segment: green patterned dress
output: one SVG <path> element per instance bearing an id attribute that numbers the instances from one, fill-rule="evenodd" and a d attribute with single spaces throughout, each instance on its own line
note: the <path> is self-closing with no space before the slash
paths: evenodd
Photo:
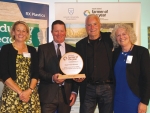
<path id="1" fill-rule="evenodd" d="M 40 103 L 39 100 L 39 96 L 37 92 L 37 88 L 36 87 L 31 95 L 30 99 L 28 103 L 23 102 L 19 99 L 19 95 L 15 92 L 9 88 L 5 85 L 4 86 L 4 87 L 2 95 L 2 100 L 1 113 L 41 113 Z M 30 82 L 30 76 L 29 70 L 31 62 L 30 59 L 31 58 L 25 57 L 24 58 L 22 54 L 18 54 L 16 60 L 16 71 L 17 79 L 15 81 L 16 83 L 23 91 L 29 88 Z"/>

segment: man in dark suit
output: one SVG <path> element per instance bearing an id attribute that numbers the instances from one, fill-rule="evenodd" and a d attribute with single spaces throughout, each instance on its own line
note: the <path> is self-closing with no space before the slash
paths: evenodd
<path id="1" fill-rule="evenodd" d="M 85 73 L 86 77 L 86 79 L 76 79 L 77 82 L 80 82 L 80 109 L 80 113 L 94 113 L 94 111 L 97 105 L 98 105 L 99 111 L 101 113 L 113 113 L 112 107 L 113 99 L 113 88 L 111 71 L 112 69 L 111 65 L 112 59 L 112 50 L 113 46 L 112 41 L 110 38 L 110 33 L 104 33 L 100 32 L 100 26 L 101 26 L 99 17 L 94 14 L 92 14 L 87 16 L 85 23 L 86 25 L 86 29 L 88 36 L 77 42 L 76 47 L 77 53 L 82 57 L 84 64 L 84 65 L 83 69 L 81 73 Z"/>
<path id="2" fill-rule="evenodd" d="M 57 110 L 58 113 L 70 113 L 71 107 L 74 103 L 76 99 L 78 88 L 79 87 L 75 84 L 76 82 L 70 79 L 66 80 L 60 79 L 58 79 L 59 74 L 63 74 L 60 69 L 59 67 L 58 50 L 59 48 L 61 56 L 68 52 L 70 52 L 74 51 L 74 47 L 73 47 L 69 45 L 64 42 L 66 35 L 66 27 L 64 22 L 60 20 L 57 20 L 52 23 L 52 30 L 51 32 L 53 36 L 53 41 L 50 43 L 44 44 L 39 46 L 38 50 L 39 60 L 39 69 L 40 77 L 39 92 L 41 108 L 42 113 L 53 113 Z"/>

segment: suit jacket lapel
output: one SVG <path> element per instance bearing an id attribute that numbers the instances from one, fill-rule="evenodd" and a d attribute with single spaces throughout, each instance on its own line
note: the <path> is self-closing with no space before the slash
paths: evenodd
<path id="1" fill-rule="evenodd" d="M 59 63 L 57 57 L 57 56 L 54 45 L 53 41 L 49 44 L 49 48 L 47 49 L 49 49 L 51 53 L 50 52 L 51 56 L 55 57 L 54 58 L 54 62 L 55 60 L 58 64 Z"/>
<path id="2" fill-rule="evenodd" d="M 65 44 L 65 49 L 66 53 L 69 52 L 70 52 L 68 47 L 66 43 Z"/>

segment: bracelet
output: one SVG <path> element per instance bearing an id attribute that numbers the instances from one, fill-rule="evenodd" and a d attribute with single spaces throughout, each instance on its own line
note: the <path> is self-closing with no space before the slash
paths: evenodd
<path id="1" fill-rule="evenodd" d="M 34 91 L 30 86 L 29 89 L 33 92 Z"/>

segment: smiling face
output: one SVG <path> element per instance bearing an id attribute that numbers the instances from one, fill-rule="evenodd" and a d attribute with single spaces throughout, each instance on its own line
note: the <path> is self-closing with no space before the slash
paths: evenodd
<path id="1" fill-rule="evenodd" d="M 116 40 L 121 47 L 125 47 L 131 45 L 131 43 L 130 38 L 128 34 L 124 28 L 118 28 L 115 34 L 116 36 Z"/>
<path id="2" fill-rule="evenodd" d="M 100 24 L 99 17 L 96 17 L 96 15 L 92 16 L 94 15 L 87 17 L 86 22 L 86 30 L 89 36 L 89 37 L 91 40 L 95 40 L 95 39 L 99 38 L 100 34 Z"/>
<path id="3" fill-rule="evenodd" d="M 12 33 L 14 37 L 15 42 L 22 42 L 26 41 L 27 37 L 29 34 L 27 31 L 26 26 L 22 24 L 17 24 L 15 27 L 14 31 Z"/>
<path id="4" fill-rule="evenodd" d="M 53 29 L 51 33 L 52 33 L 54 41 L 57 43 L 61 43 L 64 42 L 66 35 L 66 30 L 64 25 L 62 24 L 55 24 L 53 27 Z"/>

